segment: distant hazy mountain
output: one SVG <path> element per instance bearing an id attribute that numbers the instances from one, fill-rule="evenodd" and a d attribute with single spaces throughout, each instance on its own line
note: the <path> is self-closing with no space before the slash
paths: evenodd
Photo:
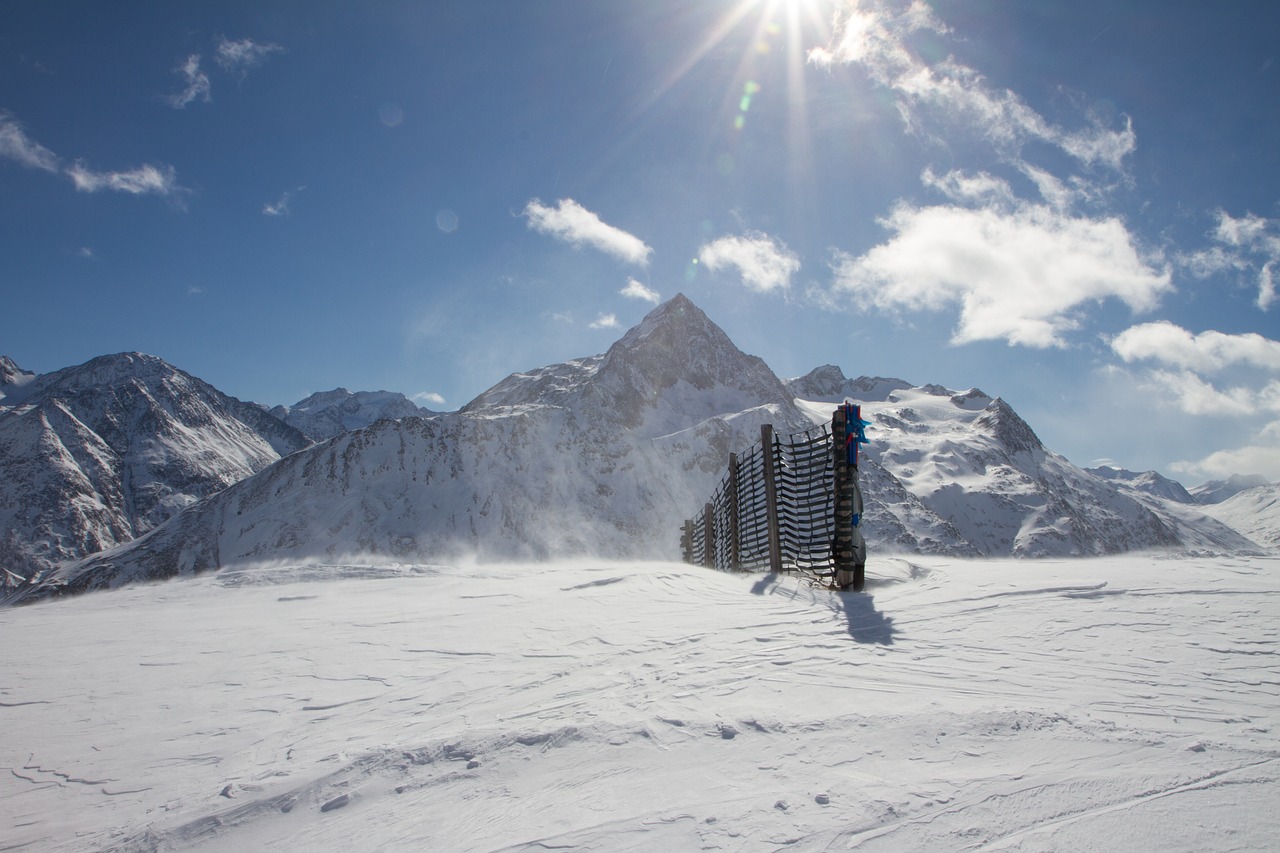
<path id="1" fill-rule="evenodd" d="M 1140 492 L 1183 504 L 1196 504 L 1196 500 L 1181 483 L 1167 478 L 1153 471 L 1139 473 L 1117 468 L 1104 466 L 1086 469 L 1088 472 L 1131 490 Z"/>
<path id="2" fill-rule="evenodd" d="M 368 426 L 379 420 L 418 416 L 428 416 L 437 413 L 418 406 L 402 394 L 396 392 L 380 391 L 351 392 L 343 387 L 326 392 L 318 392 L 291 406 L 275 406 L 269 413 L 295 427 L 314 441 L 321 441 L 348 431 Z"/>
<path id="3" fill-rule="evenodd" d="M 1280 484 L 1263 484 L 1239 491 L 1223 501 L 1202 507 L 1205 512 L 1247 536 L 1260 545 L 1272 548 L 1280 548 Z"/>
<path id="4" fill-rule="evenodd" d="M 309 443 L 301 433 L 249 404 L 243 403 L 150 355 L 126 353 L 96 358 L 84 364 L 40 376 L 18 369 L 8 357 L 0 360 L 0 472 L 0 564 L 10 585 L 32 574 L 127 541 L 158 526 L 184 508 L 252 474 Z"/>
<path id="5" fill-rule="evenodd" d="M 1006 556 L 1069 556 L 1188 546 L 1257 547 L 1219 522 L 1152 508 L 1176 505 L 1153 495 L 1140 499 L 1111 480 L 1082 470 L 1048 449 L 1007 403 L 975 389 L 960 391 L 881 378 L 848 379 L 830 365 L 784 385 L 760 358 L 742 353 L 702 311 L 682 295 L 658 307 L 603 354 L 510 375 L 458 412 L 380 421 L 307 448 L 188 508 L 135 542 L 44 573 L 30 594 L 41 595 L 214 570 L 256 561 L 356 558 L 440 561 L 471 553 L 491 560 L 592 554 L 611 557 L 676 557 L 679 525 L 702 505 L 723 476 L 728 453 L 754 444 L 765 421 L 783 435 L 829 421 L 834 403 L 853 396 L 873 423 L 860 475 L 866 504 L 863 525 L 871 551 Z"/>
<path id="6" fill-rule="evenodd" d="M 1227 480 L 1210 481 L 1195 487 L 1189 490 L 1194 499 L 1198 503 L 1207 505 L 1220 503 L 1247 489 L 1268 485 L 1268 481 L 1264 477 L 1257 475 L 1237 475 L 1230 476 Z"/>

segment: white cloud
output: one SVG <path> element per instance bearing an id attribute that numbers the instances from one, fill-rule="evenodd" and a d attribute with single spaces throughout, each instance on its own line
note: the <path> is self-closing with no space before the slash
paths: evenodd
<path id="1" fill-rule="evenodd" d="M 600 314 L 597 319 L 589 324 L 589 329 L 614 329 L 619 328 L 619 322 L 615 314 Z"/>
<path id="2" fill-rule="evenodd" d="M 29 137 L 20 123 L 6 112 L 0 111 L 0 156 L 14 160 L 27 167 L 56 172 L 59 168 L 59 158 L 51 151 Z"/>
<path id="3" fill-rule="evenodd" d="M 1261 269 L 1259 275 L 1259 294 L 1255 304 L 1263 311 L 1267 311 L 1276 300 L 1276 289 L 1273 274 L 1273 263 L 1266 263 Z"/>
<path id="4" fill-rule="evenodd" d="M 629 298 L 639 299 L 657 305 L 660 301 L 660 294 L 649 288 L 642 283 L 633 278 L 629 278 L 626 286 L 618 292 L 623 296 Z"/>
<path id="5" fill-rule="evenodd" d="M 185 89 L 180 93 L 169 96 L 168 101 L 170 105 L 176 109 L 182 109 L 197 98 L 205 102 L 209 102 L 211 98 L 211 86 L 209 78 L 200 68 L 201 58 L 199 54 L 191 54 L 175 71 L 183 75 L 185 82 Z"/>
<path id="6" fill-rule="evenodd" d="M 216 47 L 215 60 L 220 67 L 227 72 L 244 74 L 263 63 L 270 55 L 284 50 L 281 46 L 272 43 L 262 44 L 256 43 L 250 39 L 229 40 L 224 37 L 218 40 Z"/>
<path id="7" fill-rule="evenodd" d="M 1273 482 L 1280 482 L 1280 419 L 1266 425 L 1253 437 L 1250 443 L 1242 447 L 1217 451 L 1199 460 L 1186 460 L 1173 463 L 1170 468 L 1180 473 L 1210 479 L 1225 479 L 1234 474 L 1253 474 L 1260 475 Z"/>
<path id="8" fill-rule="evenodd" d="M 1217 372 L 1235 365 L 1246 365 L 1280 372 L 1280 341 L 1270 340 L 1256 333 L 1228 334 L 1210 330 L 1196 335 L 1166 320 L 1137 325 L 1125 330 L 1111 342 L 1112 349 L 1125 361 L 1151 360 L 1175 367 L 1206 373 Z"/>
<path id="9" fill-rule="evenodd" d="M 444 397 L 438 393 L 434 392 L 429 392 L 423 391 L 413 395 L 412 399 L 419 402 L 434 405 L 443 405 L 447 402 Z"/>
<path id="10" fill-rule="evenodd" d="M 90 169 L 80 160 L 66 171 L 78 190 L 90 193 L 105 189 L 137 195 L 151 194 L 174 198 L 185 190 L 176 184 L 176 172 L 172 166 L 158 166 L 147 164 L 127 172 L 97 172 Z"/>
<path id="11" fill-rule="evenodd" d="M 750 232 L 742 236 L 724 236 L 702 246 L 698 251 L 698 259 L 713 273 L 728 268 L 738 269 L 747 288 L 759 292 L 788 289 L 791 277 L 800 269 L 801 264 L 797 255 L 784 244 L 764 234 L 757 232 Z"/>
<path id="12" fill-rule="evenodd" d="M 1217 211 L 1218 222 L 1214 234 L 1215 239 L 1224 244 L 1237 247 L 1250 247 L 1264 242 L 1268 239 L 1269 220 L 1251 213 L 1239 218 L 1234 218 L 1224 210 Z"/>
<path id="13" fill-rule="evenodd" d="M 1148 372 L 1143 382 L 1143 387 L 1166 399 L 1176 400 L 1178 407 L 1187 414 L 1232 417 L 1246 417 L 1273 409 L 1280 401 L 1280 383 L 1273 382 L 1260 391 L 1242 386 L 1219 388 L 1189 370 L 1169 371 L 1156 369 Z"/>
<path id="14" fill-rule="evenodd" d="M 925 186 L 938 190 L 953 201 L 969 203 L 977 203 L 984 202 L 1010 206 L 1014 203 L 1014 194 L 1008 182 L 985 172 L 969 175 L 959 170 L 953 170 L 941 176 L 936 176 L 930 168 L 926 168 L 921 177 L 922 182 Z"/>
<path id="15" fill-rule="evenodd" d="M 537 198 L 529 201 L 522 213 L 527 219 L 531 229 L 551 236 L 575 246 L 587 245 L 614 256 L 624 261 L 646 266 L 653 250 L 638 238 L 620 229 L 605 223 L 595 214 L 571 199 L 560 199 L 555 208 L 544 206 Z"/>
<path id="16" fill-rule="evenodd" d="M 1093 121 L 1082 130 L 1069 131 L 1049 123 L 1010 90 L 992 90 L 978 72 L 949 58 L 932 64 L 911 51 L 906 40 L 914 31 L 929 30 L 942 34 L 948 30 L 922 2 L 913 2 L 907 7 L 878 0 L 846 4 L 837 14 L 830 45 L 810 51 L 809 60 L 817 65 L 860 64 L 873 81 L 896 94 L 899 110 L 908 126 L 918 130 L 929 116 L 973 128 L 1007 154 L 1016 158 L 1023 142 L 1035 139 L 1053 145 L 1084 164 L 1101 164 L 1119 170 L 1125 157 L 1136 148 L 1136 137 L 1127 118 L 1121 130 L 1110 130 Z"/>
<path id="17" fill-rule="evenodd" d="M 1210 235 L 1217 245 L 1185 256 L 1178 260 L 1194 275 L 1203 279 L 1219 273 L 1235 272 L 1254 275 L 1258 293 L 1254 303 L 1260 310 L 1267 311 L 1276 302 L 1275 266 L 1280 260 L 1280 220 L 1269 219 L 1249 213 L 1237 218 L 1221 209 L 1215 212 L 1216 224 Z"/>
<path id="18" fill-rule="evenodd" d="M 1076 218 L 1044 206 L 1023 204 L 1011 211 L 973 210 L 956 206 L 916 207 L 901 203 L 881 224 L 894 233 L 890 240 L 859 257 L 836 253 L 832 301 L 848 302 L 848 296 L 886 310 L 904 309 L 937 311 L 959 304 L 960 316 L 953 343 L 994 340 L 1040 348 L 1064 345 L 1063 334 L 1079 326 L 1078 310 L 1088 303 L 1117 298 L 1138 312 L 1154 308 L 1161 294 L 1171 288 L 1169 271 L 1156 269 L 1140 255 L 1126 227 L 1117 219 Z"/>

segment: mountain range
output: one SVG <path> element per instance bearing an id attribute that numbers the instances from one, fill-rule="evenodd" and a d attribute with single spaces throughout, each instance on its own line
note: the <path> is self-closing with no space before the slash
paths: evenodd
<path id="1" fill-rule="evenodd" d="M 401 395 L 335 390 L 274 410 L 235 400 L 158 359 L 134 353 L 102 358 L 42 377 L 0 361 L 0 469 L 6 472 L 0 512 L 9 533 L 0 551 L 0 562 L 21 599 L 203 572 L 254 562 L 356 559 L 363 555 L 407 561 L 528 559 L 581 555 L 667 558 L 677 556 L 679 524 L 702 504 L 723 475 L 728 454 L 753 444 L 766 421 L 780 433 L 812 429 L 846 398 L 860 401 L 873 426 L 860 477 L 867 503 L 863 527 L 872 550 L 996 556 L 1080 556 L 1159 548 L 1255 549 L 1273 544 L 1263 533 L 1277 528 L 1275 506 L 1255 502 L 1217 519 L 1159 477 L 1079 468 L 1047 448 L 1006 402 L 973 388 L 961 391 L 882 378 L 849 378 L 830 364 L 784 383 L 760 358 L 744 353 L 693 303 L 681 295 L 659 306 L 603 354 L 510 375 L 455 413 L 425 413 Z"/>

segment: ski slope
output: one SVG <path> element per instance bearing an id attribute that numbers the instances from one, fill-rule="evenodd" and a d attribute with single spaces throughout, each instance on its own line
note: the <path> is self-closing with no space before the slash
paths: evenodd
<path id="1" fill-rule="evenodd" d="M 1140 555 L 1072 561 L 968 561 L 937 557 L 872 557 L 866 594 L 832 594 L 789 576 L 723 574 L 678 564 L 591 562 L 512 566 L 266 565 L 0 611 L 6 653 L 0 667 L 0 850 L 771 850 L 1257 850 L 1280 839 L 1280 656 L 1280 558 Z"/>

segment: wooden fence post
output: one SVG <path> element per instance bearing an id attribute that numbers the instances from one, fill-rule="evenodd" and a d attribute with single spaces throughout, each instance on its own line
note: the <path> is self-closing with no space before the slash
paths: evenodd
<path id="1" fill-rule="evenodd" d="M 739 523 L 739 491 L 738 487 L 739 465 L 739 459 L 737 453 L 730 453 L 727 490 L 728 520 L 727 542 L 729 550 L 728 559 L 730 570 L 737 571 L 741 569 L 740 558 L 741 547 Z"/>
<path id="2" fill-rule="evenodd" d="M 715 523 L 714 508 L 712 502 L 707 502 L 704 507 L 704 567 L 715 568 Z"/>
<path id="3" fill-rule="evenodd" d="M 693 547 L 694 523 L 691 519 L 684 522 L 681 543 L 683 561 L 687 564 L 693 564 Z"/>
<path id="4" fill-rule="evenodd" d="M 852 587 L 857 591 L 862 591 L 865 580 L 865 545 L 859 547 L 860 531 L 855 530 L 854 516 L 861 511 L 856 482 L 857 468 L 849 449 L 850 442 L 857 440 L 856 425 L 848 422 L 845 410 L 843 406 L 833 412 L 832 427 L 834 529 L 833 534 L 833 585 L 842 590 Z M 857 408 L 851 408 L 849 412 L 857 412 Z"/>
<path id="5" fill-rule="evenodd" d="M 763 469 L 768 535 L 770 571 L 775 573 L 782 571 L 781 547 L 774 452 L 773 424 L 761 424 L 761 437 Z"/>

